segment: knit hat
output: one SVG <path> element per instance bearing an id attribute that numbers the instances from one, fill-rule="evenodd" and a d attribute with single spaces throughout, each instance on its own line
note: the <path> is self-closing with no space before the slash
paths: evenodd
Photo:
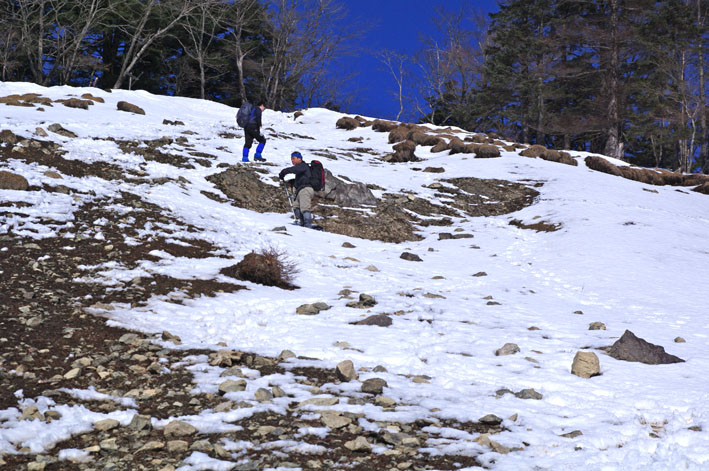
<path id="1" fill-rule="evenodd" d="M 296 151 L 294 151 L 293 153 L 292 151 L 291 157 L 296 157 L 302 160 L 303 158 L 300 152 Z"/>

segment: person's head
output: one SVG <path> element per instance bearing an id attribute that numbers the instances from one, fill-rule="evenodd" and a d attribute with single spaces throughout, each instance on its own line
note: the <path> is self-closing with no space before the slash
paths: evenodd
<path id="1" fill-rule="evenodd" d="M 264 111 L 266 107 L 265 108 L 265 104 L 263 100 L 259 100 L 257 104 L 257 106 L 262 110 L 260 111 Z"/>
<path id="2" fill-rule="evenodd" d="M 297 151 L 293 151 L 291 155 L 291 162 L 295 165 L 301 162 L 302 162 L 303 159 L 301 153 Z"/>

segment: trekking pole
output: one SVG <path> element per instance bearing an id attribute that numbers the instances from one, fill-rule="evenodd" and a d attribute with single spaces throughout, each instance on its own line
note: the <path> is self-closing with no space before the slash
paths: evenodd
<path id="1" fill-rule="evenodd" d="M 289 191 L 288 192 L 287 184 L 286 182 L 282 180 L 281 183 L 282 183 L 289 202 L 294 218 L 294 220 L 296 224 L 298 223 L 298 219 L 294 209 L 293 204 L 292 198 Z"/>

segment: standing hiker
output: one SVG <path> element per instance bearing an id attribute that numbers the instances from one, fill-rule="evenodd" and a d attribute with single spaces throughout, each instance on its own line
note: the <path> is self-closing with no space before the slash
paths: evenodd
<path id="1" fill-rule="evenodd" d="M 291 155 L 291 160 L 292 166 L 282 170 L 279 174 L 279 177 L 282 181 L 287 174 L 295 174 L 295 179 L 294 183 L 296 192 L 294 204 L 294 213 L 299 220 L 301 225 L 309 228 L 313 227 L 312 220 L 313 218 L 311 210 L 312 199 L 314 195 L 314 190 L 312 186 L 312 182 L 310 166 L 304 161 L 300 152 L 295 151 Z"/>
<path id="2" fill-rule="evenodd" d="M 249 162 L 249 156 L 250 148 L 254 140 L 259 141 L 254 156 L 254 161 L 265 161 L 261 154 L 264 148 L 267 139 L 259 132 L 262 125 L 262 113 L 265 109 L 264 101 L 259 101 L 257 106 L 252 108 L 250 112 L 248 121 L 244 127 L 245 139 L 243 150 L 242 162 Z"/>

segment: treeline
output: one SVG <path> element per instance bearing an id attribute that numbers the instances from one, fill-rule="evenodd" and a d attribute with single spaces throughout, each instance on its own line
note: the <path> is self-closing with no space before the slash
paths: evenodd
<path id="1" fill-rule="evenodd" d="M 342 6 L 332 0 L 0 0 L 0 79 L 4 81 L 28 81 L 47 86 L 64 85 L 140 89 L 155 93 L 210 99 L 238 106 L 244 100 L 264 100 L 268 108 L 289 110 L 299 106 L 327 105 L 338 101 L 337 77 L 328 72 L 328 64 L 347 51 L 347 41 L 355 35 L 353 26 L 345 22 Z"/>
<path id="2" fill-rule="evenodd" d="M 639 165 L 709 172 L 707 137 L 706 80 L 707 0 L 503 0 L 485 27 L 471 25 L 469 17 L 447 13 L 439 21 L 445 44 L 431 42 L 416 60 L 424 69 L 423 92 L 430 110 L 423 119 L 437 124 L 450 124 L 477 131 L 492 131 L 512 140 L 567 149 L 587 150 L 619 158 Z"/>

